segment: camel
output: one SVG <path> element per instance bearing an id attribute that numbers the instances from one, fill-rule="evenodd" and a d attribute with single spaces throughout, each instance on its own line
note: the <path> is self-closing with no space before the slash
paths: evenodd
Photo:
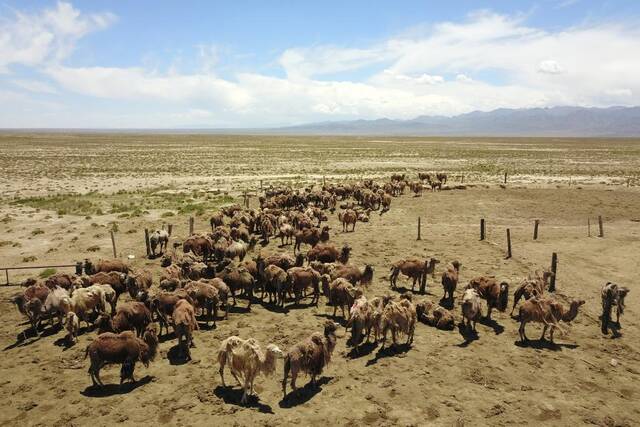
<path id="1" fill-rule="evenodd" d="M 554 274 L 549 270 L 544 270 L 542 271 L 538 270 L 532 275 L 530 274 L 516 289 L 514 292 L 514 300 L 512 310 L 510 314 L 512 316 L 518 301 L 522 298 L 527 300 L 533 297 L 539 297 L 543 296 L 544 292 L 549 286 L 549 280 Z"/>
<path id="2" fill-rule="evenodd" d="M 391 271 L 390 280 L 392 289 L 396 289 L 397 285 L 396 284 L 398 276 L 401 272 L 413 280 L 412 287 L 412 291 L 414 291 L 415 285 L 418 280 L 420 281 L 420 292 L 424 294 L 426 291 L 426 287 L 427 275 L 430 274 L 433 276 L 435 265 L 440 261 L 434 257 L 428 260 L 421 260 L 415 257 L 411 257 L 394 262 L 391 267 Z"/>
<path id="3" fill-rule="evenodd" d="M 602 304 L 602 313 L 601 317 L 602 325 L 601 329 L 603 334 L 607 334 L 609 323 L 611 320 L 611 311 L 613 307 L 616 307 L 616 324 L 620 326 L 619 319 L 621 314 L 623 314 L 625 306 L 624 300 L 629 291 L 629 289 L 610 282 L 607 282 L 603 287 L 601 292 Z"/>
<path id="4" fill-rule="evenodd" d="M 442 284 L 444 292 L 443 300 L 448 300 L 452 305 L 454 301 L 454 293 L 456 289 L 459 278 L 459 272 L 461 264 L 459 261 L 454 261 L 447 265 L 446 270 L 442 274 Z"/>
<path id="5" fill-rule="evenodd" d="M 583 300 L 574 300 L 570 302 L 570 306 L 568 310 L 560 303 L 556 300 L 549 298 L 533 298 L 526 301 L 520 306 L 518 318 L 520 322 L 519 333 L 522 342 L 528 341 L 525 332 L 526 323 L 531 322 L 536 322 L 544 324 L 543 332 L 540 341 L 544 340 L 547 329 L 550 327 L 550 342 L 553 343 L 553 335 L 555 328 L 559 328 L 559 321 L 569 323 L 574 320 L 578 313 L 578 309 L 586 302 Z"/>
<path id="6" fill-rule="evenodd" d="M 228 364 L 231 372 L 236 380 L 243 389 L 243 395 L 241 399 L 241 404 L 246 404 L 249 395 L 254 395 L 254 381 L 257 375 L 261 373 L 268 377 L 275 372 L 276 364 L 276 360 L 284 356 L 283 352 L 274 344 L 269 344 L 266 348 L 266 352 L 263 352 L 258 342 L 252 338 L 245 340 L 236 336 L 232 336 L 222 341 L 217 355 L 217 359 L 220 366 L 219 371 L 223 387 L 227 387 L 224 380 L 224 368 Z"/>

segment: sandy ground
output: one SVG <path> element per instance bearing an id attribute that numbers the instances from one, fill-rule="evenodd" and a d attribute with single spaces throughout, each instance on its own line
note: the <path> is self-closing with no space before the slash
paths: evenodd
<path id="1" fill-rule="evenodd" d="M 160 344 L 160 355 L 147 370 L 140 364 L 136 370 L 138 384 L 119 389 L 119 368 L 104 368 L 102 378 L 109 385 L 103 390 L 92 389 L 83 352 L 96 332 L 83 332 L 79 344 L 67 349 L 61 345 L 62 332 L 47 332 L 39 339 L 16 340 L 27 324 L 6 298 L 20 289 L 0 286 L 0 348 L 0 396 L 5 404 L 0 414 L 0 424 L 49 426 L 137 424 L 198 425 L 221 423 L 237 425 L 422 425 L 509 425 L 529 423 L 552 425 L 637 425 L 640 421 L 640 398 L 639 293 L 633 286 L 640 273 L 637 257 L 640 249 L 640 195 L 636 188 L 595 186 L 587 188 L 499 188 L 494 186 L 395 198 L 390 212 L 356 228 L 355 233 L 341 233 L 335 215 L 330 219 L 335 243 L 350 242 L 354 264 L 372 263 L 376 271 L 368 297 L 389 292 L 389 263 L 408 255 L 439 257 L 435 280 L 429 279 L 429 298 L 437 303 L 443 294 L 438 278 L 446 262 L 456 259 L 462 261 L 461 285 L 480 274 L 493 274 L 512 283 L 512 291 L 519 279 L 538 267 L 548 265 L 553 251 L 558 252 L 558 298 L 584 298 L 585 305 L 565 336 L 556 335 L 557 346 L 534 341 L 529 347 L 518 344 L 518 324 L 505 313 L 496 313 L 494 324 L 478 324 L 478 339 L 467 344 L 458 331 L 440 331 L 419 323 L 412 348 L 391 352 L 370 345 L 361 357 L 352 357 L 342 328 L 332 363 L 325 371 L 317 389 L 307 387 L 283 401 L 280 385 L 283 373 L 281 361 L 274 377 L 257 379 L 256 390 L 259 396 L 249 407 L 239 406 L 240 388 L 221 388 L 214 357 L 220 341 L 229 336 L 254 337 L 264 345 L 273 341 L 284 350 L 320 327 L 332 311 L 323 298 L 319 307 L 292 308 L 286 313 L 273 312 L 268 306 L 255 304 L 251 313 L 244 312 L 245 302 L 215 329 L 196 331 L 192 362 L 173 365 L 171 355 L 177 340 L 170 338 Z M 0 218 L 10 211 L 16 218 L 1 225 L 3 240 L 21 244 L 0 246 L 2 264 L 17 265 L 26 254 L 37 256 L 35 264 L 69 262 L 86 257 L 89 245 L 101 246 L 91 257 L 110 257 L 111 245 L 106 225 L 115 218 L 107 215 L 88 220 L 67 215 L 61 218 L 44 211 L 4 206 Z M 620 339 L 601 335 L 599 327 L 600 287 L 608 280 L 631 286 Z M 145 260 L 141 229 L 161 224 L 157 211 L 142 219 L 120 219 L 117 237 L 119 256 L 135 254 L 134 266 L 147 266 L 159 274 L 158 261 Z M 587 217 L 594 223 L 598 214 L 604 216 L 605 238 L 587 237 Z M 187 233 L 187 218 L 173 217 L 176 239 Z M 514 258 L 505 260 L 505 228 L 511 228 Z M 479 218 L 487 218 L 488 240 L 478 241 Z M 539 241 L 531 240 L 533 219 L 541 219 Z M 423 217 L 423 240 L 416 241 L 417 216 Z M 274 240 L 263 252 L 292 251 L 291 246 L 280 250 Z M 528 325 L 529 338 L 539 337 L 541 327 Z M 197 218 L 196 231 L 207 228 L 206 217 Z M 460 310 L 456 300 L 455 313 L 460 320 Z M 44 234 L 30 234 L 38 227 Z M 19 281 L 24 275 L 12 275 Z"/>

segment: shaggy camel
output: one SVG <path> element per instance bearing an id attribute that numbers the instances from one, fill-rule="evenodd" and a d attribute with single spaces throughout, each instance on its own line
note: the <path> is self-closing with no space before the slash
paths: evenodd
<path id="1" fill-rule="evenodd" d="M 625 303 L 625 298 L 629 291 L 627 287 L 620 286 L 611 282 L 607 282 L 603 287 L 601 293 L 602 304 L 601 327 L 602 333 L 607 334 L 610 321 L 611 321 L 611 311 L 614 306 L 616 309 L 616 322 L 617 326 L 620 326 L 619 320 L 620 315 L 624 313 Z"/>
<path id="2" fill-rule="evenodd" d="M 517 304 L 522 297 L 527 300 L 533 297 L 542 297 L 545 291 L 549 286 L 549 280 L 554 274 L 549 270 L 536 270 L 533 275 L 529 274 L 529 276 L 522 281 L 514 291 L 514 301 L 510 315 L 513 316 L 513 313 Z"/>
<path id="3" fill-rule="evenodd" d="M 330 263 L 338 261 L 343 264 L 347 264 L 349 260 L 351 249 L 347 244 L 344 244 L 340 252 L 332 243 L 320 243 L 307 252 L 307 259 L 309 263 L 313 261 L 319 261 L 323 263 Z"/>
<path id="4" fill-rule="evenodd" d="M 491 319 L 491 312 L 494 307 L 503 313 L 506 309 L 508 304 L 508 292 L 509 286 L 507 282 L 498 282 L 495 277 L 480 276 L 471 280 L 467 287 L 475 289 L 480 297 L 481 298 L 486 300 L 487 304 L 487 312 L 486 319 Z"/>
<path id="5" fill-rule="evenodd" d="M 291 386 L 294 393 L 297 389 L 295 382 L 299 373 L 302 372 L 311 376 L 311 382 L 312 386 L 316 386 L 316 377 L 322 373 L 324 369 L 329 363 L 337 341 L 336 332 L 339 325 L 327 320 L 324 327 L 324 333 L 315 332 L 309 337 L 293 346 L 287 353 L 284 359 L 284 377 L 282 383 L 283 394 L 286 398 L 286 384 L 290 372 L 291 374 Z"/>
<path id="6" fill-rule="evenodd" d="M 433 276 L 435 269 L 435 265 L 440 261 L 434 257 L 428 260 L 421 260 L 415 257 L 411 257 L 394 262 L 389 270 L 391 270 L 390 281 L 392 289 L 397 289 L 397 278 L 401 272 L 406 276 L 413 279 L 412 287 L 412 291 L 414 291 L 416 282 L 420 281 L 420 292 L 424 294 L 426 291 L 427 277 L 430 273 Z"/>
<path id="7" fill-rule="evenodd" d="M 400 302 L 391 301 L 384 307 L 381 320 L 382 338 L 382 349 L 385 346 L 387 331 L 391 329 L 392 337 L 392 341 L 394 348 L 397 344 L 396 338 L 399 333 L 405 334 L 407 337 L 406 345 L 410 345 L 413 341 L 417 315 L 415 307 L 412 301 L 412 293 L 402 294 Z"/>
<path id="8" fill-rule="evenodd" d="M 269 344 L 266 348 L 266 352 L 263 352 L 258 342 L 252 338 L 245 340 L 236 336 L 232 336 L 223 340 L 218 351 L 217 360 L 220 366 L 219 371 L 221 380 L 223 387 L 227 387 L 224 380 L 224 367 L 228 364 L 232 375 L 243 389 L 243 395 L 241 399 L 241 404 L 246 404 L 249 395 L 254 395 L 254 381 L 257 375 L 261 373 L 267 376 L 272 375 L 275 371 L 277 359 L 285 357 L 283 353 L 275 344 Z"/>
<path id="9" fill-rule="evenodd" d="M 362 269 L 349 263 L 348 265 L 336 265 L 336 268 L 330 273 L 331 279 L 344 278 L 354 285 L 358 284 L 361 286 L 366 287 L 371 284 L 373 277 L 374 271 L 372 266 L 368 264 Z"/>
<path id="10" fill-rule="evenodd" d="M 188 282 L 185 286 L 184 289 L 194 303 L 194 307 L 201 309 L 201 314 L 205 314 L 206 324 L 207 328 L 209 325 L 209 321 L 213 321 L 214 328 L 216 326 L 217 312 L 220 304 L 219 297 L 219 291 L 213 284 L 204 279 L 201 280 Z"/>
<path id="11" fill-rule="evenodd" d="M 350 319 L 346 326 L 352 328 L 351 344 L 353 345 L 357 354 L 359 351 L 359 345 L 366 333 L 366 341 L 368 344 L 372 328 L 374 332 L 374 341 L 377 342 L 381 334 L 380 325 L 383 311 L 386 306 L 392 299 L 389 295 L 381 297 L 377 297 L 367 300 L 365 296 L 361 295 L 358 299 L 355 300 L 350 310 Z"/>
<path id="12" fill-rule="evenodd" d="M 352 209 L 348 209 L 338 214 L 338 218 L 341 224 L 342 224 L 343 232 L 348 232 L 348 225 L 352 225 L 351 232 L 354 232 L 358 216 L 357 212 Z"/>
<path id="13" fill-rule="evenodd" d="M 288 276 L 286 271 L 276 265 L 269 265 L 264 268 L 262 275 L 265 283 L 264 288 L 269 297 L 269 304 L 275 302 L 276 306 L 284 307 L 285 299 L 285 293 L 287 288 Z"/>
<path id="14" fill-rule="evenodd" d="M 459 271 L 462 264 L 458 261 L 454 261 L 447 265 L 445 270 L 442 274 L 441 282 L 444 290 L 443 300 L 449 301 L 452 305 L 454 301 L 454 293 L 456 289 L 459 278 Z"/>
<path id="15" fill-rule="evenodd" d="M 117 363 L 122 364 L 120 384 L 130 378 L 135 383 L 135 379 L 133 375 L 136 361 L 141 361 L 147 368 L 150 362 L 155 358 L 158 344 L 158 339 L 154 328 L 151 327 L 146 330 L 142 339 L 136 337 L 132 332 L 128 331 L 119 334 L 109 333 L 100 334 L 87 348 L 85 354 L 85 358 L 89 355 L 91 364 L 88 371 L 94 385 L 104 386 L 99 375 L 101 369 L 107 364 L 112 364 Z"/>
<path id="16" fill-rule="evenodd" d="M 461 309 L 462 311 L 462 322 L 464 326 L 465 325 L 468 332 L 471 326 L 473 322 L 473 331 L 476 332 L 476 322 L 480 319 L 481 315 L 480 298 L 477 291 L 472 288 L 468 288 L 463 293 Z M 466 326 L 464 321 L 466 319 L 467 321 Z"/>
<path id="17" fill-rule="evenodd" d="M 294 267 L 288 270 L 288 280 L 287 287 L 293 291 L 295 299 L 295 305 L 297 306 L 308 288 L 312 288 L 313 296 L 311 304 L 317 306 L 319 301 L 320 281 L 321 277 L 319 273 L 310 267 Z"/>
<path id="18" fill-rule="evenodd" d="M 181 354 L 186 354 L 187 359 L 191 361 L 190 347 L 194 347 L 193 340 L 193 331 L 199 329 L 197 321 L 195 317 L 195 308 L 186 300 L 183 299 L 178 301 L 175 305 L 172 316 L 173 327 L 178 340 L 178 345 Z"/>
<path id="19" fill-rule="evenodd" d="M 322 276 L 323 286 L 323 292 L 328 299 L 330 305 L 334 307 L 333 317 L 335 318 L 338 307 L 341 309 L 343 318 L 348 321 L 349 317 L 345 315 L 345 306 L 348 314 L 356 296 L 356 288 L 346 279 L 342 278 L 338 278 L 329 283 L 329 277 L 325 275 L 326 276 Z"/>
<path id="20" fill-rule="evenodd" d="M 560 328 L 559 323 L 561 321 L 569 324 L 577 316 L 579 307 L 586 302 L 583 300 L 574 300 L 570 302 L 570 306 L 568 311 L 559 301 L 549 298 L 533 298 L 526 301 L 520 306 L 518 318 L 520 322 L 519 333 L 522 342 L 528 341 L 525 332 L 525 325 L 529 322 L 536 322 L 545 324 L 543 330 L 540 340 L 544 340 L 546 331 L 550 326 L 550 342 L 553 343 L 553 335 L 555 328 Z"/>

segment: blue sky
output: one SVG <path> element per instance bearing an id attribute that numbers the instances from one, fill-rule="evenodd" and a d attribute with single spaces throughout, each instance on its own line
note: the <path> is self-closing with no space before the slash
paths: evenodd
<path id="1" fill-rule="evenodd" d="M 603 106 L 640 104 L 640 1 L 592 1 L 582 0 L 406 2 L 333 2 L 265 1 L 227 2 L 89 1 L 59 2 L 9 1 L 0 2 L 0 127 L 98 127 L 102 128 L 239 127 L 278 126 L 315 121 L 386 117 L 409 118 L 424 114 L 454 115 L 476 110 L 564 105 Z"/>

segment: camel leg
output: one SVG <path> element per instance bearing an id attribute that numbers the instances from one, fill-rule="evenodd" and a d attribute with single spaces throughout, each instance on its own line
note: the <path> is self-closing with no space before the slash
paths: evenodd
<path id="1" fill-rule="evenodd" d="M 523 342 L 528 341 L 528 338 L 526 337 L 525 328 L 526 323 L 525 321 L 521 321 L 521 324 L 519 330 L 520 335 L 522 343 Z"/>
<path id="2" fill-rule="evenodd" d="M 540 341 L 544 341 L 546 332 L 548 328 L 548 326 L 546 325 L 544 325 L 542 335 L 540 339 Z"/>
<path id="3" fill-rule="evenodd" d="M 553 345 L 554 342 L 553 339 L 553 335 L 556 327 L 553 325 L 551 325 L 550 336 L 550 341 Z"/>
<path id="4" fill-rule="evenodd" d="M 224 378 L 224 370 L 225 362 L 222 362 L 220 365 L 219 372 L 222 384 L 222 386 L 226 388 L 226 386 Z"/>

